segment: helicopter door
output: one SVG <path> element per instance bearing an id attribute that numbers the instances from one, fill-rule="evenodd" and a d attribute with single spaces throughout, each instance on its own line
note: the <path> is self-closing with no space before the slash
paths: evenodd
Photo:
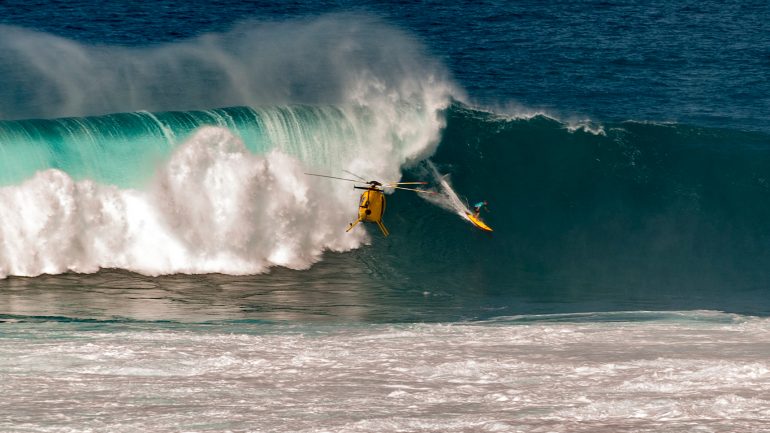
<path id="1" fill-rule="evenodd" d="M 368 214 L 372 212 L 368 209 L 369 207 L 369 196 L 368 191 L 365 192 L 361 194 L 361 195 L 359 207 L 367 210 L 365 214 Z"/>

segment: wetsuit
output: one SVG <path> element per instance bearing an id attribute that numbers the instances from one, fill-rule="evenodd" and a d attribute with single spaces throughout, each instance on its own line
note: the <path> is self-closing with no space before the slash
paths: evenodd
<path id="1" fill-rule="evenodd" d="M 473 207 L 475 217 L 476 216 L 478 216 L 482 207 L 486 206 L 486 202 L 484 201 L 476 203 Z"/>

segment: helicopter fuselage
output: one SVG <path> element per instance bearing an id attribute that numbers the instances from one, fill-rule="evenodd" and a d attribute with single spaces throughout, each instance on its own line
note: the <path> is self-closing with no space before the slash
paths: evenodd
<path id="1" fill-rule="evenodd" d="M 383 191 L 375 185 L 368 187 L 353 187 L 364 190 L 360 197 L 358 219 L 349 225 L 347 231 L 350 231 L 354 226 L 360 222 L 367 222 L 376 223 L 385 237 L 389 236 L 389 232 L 382 222 L 382 218 L 386 206 L 386 202 Z"/>
<path id="2" fill-rule="evenodd" d="M 325 175 L 321 174 L 305 173 L 307 175 L 367 184 L 367 187 L 359 186 L 354 186 L 354 188 L 364 190 L 360 197 L 358 215 L 358 219 L 350 223 L 346 231 L 350 231 L 360 222 L 367 222 L 376 223 L 385 237 L 389 236 L 389 232 L 382 222 L 382 218 L 386 207 L 386 202 L 382 188 L 386 187 L 396 189 L 407 190 L 420 193 L 435 194 L 435 192 L 403 186 L 404 185 L 424 185 L 428 183 L 422 181 L 410 182 L 389 182 L 384 184 L 381 182 L 374 180 L 367 181 L 361 177 L 352 173 L 345 171 L 350 174 L 358 178 L 358 180 Z"/>
<path id="3" fill-rule="evenodd" d="M 364 222 L 381 222 L 386 206 L 386 201 L 382 190 L 374 188 L 365 188 L 365 191 L 360 195 L 359 210 L 359 219 Z"/>

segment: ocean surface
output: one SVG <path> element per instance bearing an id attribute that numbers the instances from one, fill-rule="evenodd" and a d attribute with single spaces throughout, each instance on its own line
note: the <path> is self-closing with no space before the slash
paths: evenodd
<path id="1" fill-rule="evenodd" d="M 762 432 L 770 422 L 770 8 L 760 1 L 510 1 L 455 2 L 301 1 L 271 3 L 243 1 L 7 1 L 0 3 L 0 432 L 136 432 Z M 369 181 L 427 183 L 415 186 L 432 194 L 386 188 L 388 238 L 368 222 L 345 232 L 357 216 L 360 187 Z M 479 231 L 464 216 L 470 204 L 488 201 L 480 216 L 494 231 Z"/>

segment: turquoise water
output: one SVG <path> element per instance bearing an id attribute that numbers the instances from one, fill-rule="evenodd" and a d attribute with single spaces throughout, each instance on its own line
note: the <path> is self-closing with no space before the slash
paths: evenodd
<path id="1" fill-rule="evenodd" d="M 10 121 L 0 121 L 0 139 L 3 143 L 4 157 L 0 181 L 4 186 L 19 183 L 41 170 L 59 169 L 78 180 L 87 179 L 124 187 L 142 186 L 169 156 L 173 149 L 185 141 L 196 129 L 206 125 L 226 128 L 238 136 L 252 152 L 264 153 L 278 146 L 288 153 L 314 160 L 318 164 L 330 165 L 329 149 L 317 146 L 318 142 L 325 143 L 357 140 L 353 125 L 340 110 L 333 107 L 305 106 L 286 106 L 267 108 L 236 107 L 199 111 L 151 113 L 147 112 L 121 113 L 88 117 Z"/>

